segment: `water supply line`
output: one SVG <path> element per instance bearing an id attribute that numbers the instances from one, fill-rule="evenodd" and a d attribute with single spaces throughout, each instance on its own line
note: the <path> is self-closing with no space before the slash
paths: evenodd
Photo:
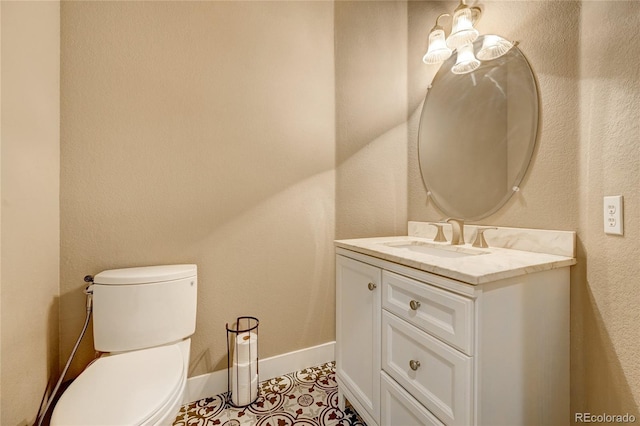
<path id="1" fill-rule="evenodd" d="M 84 290 L 84 294 L 86 295 L 86 318 L 81 332 L 74 346 L 67 362 L 58 380 L 56 385 L 46 403 L 44 410 L 38 412 L 38 414 L 34 423 L 35 426 L 42 426 L 44 420 L 57 394 L 74 357 L 87 329 L 92 312 L 93 282 L 93 276 L 88 275 L 84 277 L 84 281 L 91 284 L 88 284 Z M 46 389 L 45 392 L 45 396 L 43 400 L 46 398 Z"/>

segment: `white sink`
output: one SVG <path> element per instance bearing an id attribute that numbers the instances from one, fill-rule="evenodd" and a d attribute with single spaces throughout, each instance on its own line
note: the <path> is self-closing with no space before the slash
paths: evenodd
<path id="1" fill-rule="evenodd" d="M 457 246 L 451 246 L 432 244 L 420 241 L 406 241 L 402 242 L 397 242 L 381 243 L 388 247 L 420 253 L 435 256 L 449 258 L 454 258 L 472 256 L 486 254 L 487 252 L 480 250 L 471 249 Z"/>

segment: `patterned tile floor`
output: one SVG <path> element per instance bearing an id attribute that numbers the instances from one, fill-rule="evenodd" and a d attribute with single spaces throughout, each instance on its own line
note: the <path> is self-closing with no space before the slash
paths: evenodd
<path id="1" fill-rule="evenodd" d="M 338 407 L 337 386 L 335 379 L 334 362 L 308 368 L 260 383 L 260 393 L 257 401 L 247 408 L 234 408 L 226 403 L 226 393 L 204 399 L 182 406 L 174 426 L 242 426 L 246 425 L 267 426 L 366 426 L 353 410 L 346 408 L 343 413 Z"/>

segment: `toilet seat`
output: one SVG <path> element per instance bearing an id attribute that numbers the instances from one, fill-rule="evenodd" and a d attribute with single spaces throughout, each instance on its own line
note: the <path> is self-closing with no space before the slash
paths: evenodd
<path id="1" fill-rule="evenodd" d="M 87 368 L 69 387 L 64 393 L 57 404 L 52 416 L 51 425 L 75 425 L 90 426 L 121 425 L 143 425 L 152 424 L 172 413 L 165 412 L 180 404 L 181 395 L 186 381 L 185 363 L 182 352 L 177 345 L 170 345 L 107 356 L 98 359 Z"/>

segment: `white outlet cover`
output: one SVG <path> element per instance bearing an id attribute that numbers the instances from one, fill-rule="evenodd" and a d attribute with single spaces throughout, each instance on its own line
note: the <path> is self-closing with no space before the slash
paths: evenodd
<path id="1" fill-rule="evenodd" d="M 623 235 L 623 196 L 605 196 L 603 204 L 604 230 L 605 234 L 618 235 Z"/>

